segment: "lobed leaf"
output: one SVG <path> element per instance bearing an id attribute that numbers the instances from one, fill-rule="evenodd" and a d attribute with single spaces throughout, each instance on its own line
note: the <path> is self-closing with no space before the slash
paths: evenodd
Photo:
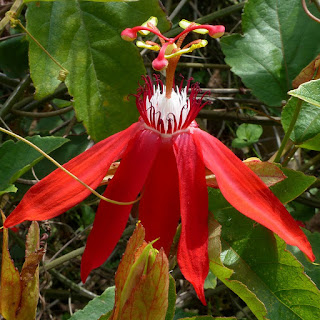
<path id="1" fill-rule="evenodd" d="M 307 16 L 302 8 L 300 0 L 293 0 L 289 1 L 279 0 L 249 0 L 244 7 L 244 12 L 242 16 L 243 36 L 238 34 L 222 38 L 221 41 L 222 49 L 226 57 L 226 62 L 232 67 L 232 71 L 240 77 L 246 86 L 252 89 L 252 93 L 267 104 L 273 106 L 281 105 L 281 101 L 287 98 L 287 93 L 291 88 L 291 82 L 307 64 L 313 59 L 320 50 L 320 34 L 318 31 L 318 24 Z"/>

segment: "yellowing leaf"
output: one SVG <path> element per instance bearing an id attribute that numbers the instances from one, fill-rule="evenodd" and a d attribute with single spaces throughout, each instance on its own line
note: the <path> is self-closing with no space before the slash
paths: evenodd
<path id="1" fill-rule="evenodd" d="M 3 229 L 3 241 L 2 252 L 1 275 L 0 300 L 0 308 L 1 314 L 4 318 L 8 319 L 15 319 L 16 312 L 19 307 L 21 287 L 19 271 L 15 267 L 10 255 L 8 248 L 8 229 Z M 2 219 L 4 224 L 5 219 L 4 215 L 1 210 Z"/>
<path id="2" fill-rule="evenodd" d="M 39 295 L 39 263 L 44 253 L 44 249 L 39 249 L 39 225 L 34 221 L 29 229 L 26 242 L 26 258 L 20 274 L 18 270 L 15 267 L 8 250 L 8 229 L 3 229 L 3 239 L 2 262 L 1 276 L 0 299 L 0 309 L 2 316 L 8 320 L 28 320 L 35 319 L 36 315 L 36 311 Z M 2 212 L 3 222 L 5 221 L 5 217 Z"/>
<path id="3" fill-rule="evenodd" d="M 267 162 L 262 162 L 257 158 L 251 158 L 244 161 L 244 162 L 254 173 L 258 175 L 263 182 L 269 187 L 274 185 L 279 182 L 283 181 L 286 177 L 280 168 L 273 163 Z M 211 171 L 207 170 L 206 173 L 206 177 L 207 185 L 213 188 L 219 188 L 215 177 Z"/>
<path id="4" fill-rule="evenodd" d="M 311 80 L 315 80 L 320 78 L 320 54 L 306 66 L 293 81 L 292 84 L 293 88 L 297 88 L 303 83 L 307 82 Z"/>

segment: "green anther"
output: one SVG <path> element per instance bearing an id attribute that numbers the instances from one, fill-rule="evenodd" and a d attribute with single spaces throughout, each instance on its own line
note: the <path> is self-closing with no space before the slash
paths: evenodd
<path id="1" fill-rule="evenodd" d="M 136 46 L 140 48 L 149 49 L 149 50 L 158 51 L 160 50 L 160 46 L 158 45 L 151 45 L 146 43 L 142 41 L 136 41 Z"/>
<path id="2" fill-rule="evenodd" d="M 198 26 L 200 26 L 200 24 L 188 21 L 188 20 L 183 19 L 179 22 L 179 26 L 183 29 L 187 29 L 191 24 Z M 201 34 L 207 34 L 209 31 L 206 29 L 195 29 L 197 30 L 193 30 L 193 32 Z"/>
<path id="3" fill-rule="evenodd" d="M 153 26 L 157 26 L 158 21 L 157 17 L 151 16 L 148 20 L 141 25 L 141 26 L 146 27 L 148 27 L 148 25 L 150 22 Z M 151 32 L 144 30 L 140 30 L 139 33 L 144 36 L 148 35 Z"/>

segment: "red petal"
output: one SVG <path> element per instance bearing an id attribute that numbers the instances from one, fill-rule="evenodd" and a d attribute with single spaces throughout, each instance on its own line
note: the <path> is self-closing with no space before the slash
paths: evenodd
<path id="1" fill-rule="evenodd" d="M 204 293 L 204 283 L 209 270 L 208 245 L 208 198 L 205 177 L 205 169 L 202 157 L 198 152 L 197 147 L 189 133 L 183 133 L 174 137 L 174 150 L 177 163 L 179 178 L 180 200 L 182 227 L 178 250 L 178 261 L 181 271 L 187 280 L 191 282 L 195 289 L 199 298 L 203 304 L 206 304 Z"/>
<path id="2" fill-rule="evenodd" d="M 36 184 L 27 192 L 18 206 L 10 215 L 6 220 L 5 225 L 7 228 L 18 224 L 26 220 L 44 220 L 52 218 L 66 211 L 86 198 L 91 192 L 60 169 L 56 170 Z M 128 142 L 136 133 L 141 127 L 141 123 L 135 123 L 127 129 L 112 136 L 98 143 L 85 152 L 74 158 L 63 166 L 95 190 L 99 184 L 107 172 L 112 162 L 117 159 L 119 155 L 126 146 Z"/>
<path id="3" fill-rule="evenodd" d="M 311 262 L 315 260 L 310 243 L 296 222 L 277 198 L 267 187 L 258 176 L 245 165 L 224 145 L 219 140 L 205 132 L 199 129 L 194 129 L 193 134 L 197 142 L 201 147 L 203 154 L 206 167 L 210 169 L 216 176 L 219 187 L 223 195 L 232 206 L 245 215 L 263 225 L 277 234 L 288 244 L 296 246 L 307 255 Z"/>
<path id="4" fill-rule="evenodd" d="M 161 143 L 161 139 L 159 135 L 150 130 L 143 130 L 136 135 L 131 141 L 127 150 L 114 177 L 107 187 L 104 196 L 114 200 L 127 202 L 134 200 L 142 189 L 159 149 Z M 83 253 L 81 268 L 81 276 L 83 283 L 91 271 L 104 263 L 113 250 L 121 235 L 126 225 L 132 205 L 117 205 L 104 201 L 100 201 L 91 233 L 88 238 L 84 254 Z"/>
<path id="5" fill-rule="evenodd" d="M 149 175 L 144 189 L 144 193 L 139 205 L 139 218 L 146 231 L 146 241 L 151 241 L 160 237 L 158 241 L 154 243 L 154 247 L 160 249 L 162 246 L 168 256 L 180 217 L 178 175 L 177 168 L 172 146 L 171 140 L 166 140 L 162 145 L 159 153 Z"/>

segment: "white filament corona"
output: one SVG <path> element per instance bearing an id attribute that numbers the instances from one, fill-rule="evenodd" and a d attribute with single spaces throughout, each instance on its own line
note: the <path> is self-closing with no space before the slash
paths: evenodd
<path id="1" fill-rule="evenodd" d="M 154 113 L 147 112 L 147 116 L 150 122 L 152 122 L 151 117 L 155 116 L 155 123 L 159 123 L 159 119 L 163 121 L 165 133 L 169 133 L 168 132 L 170 122 L 173 127 L 174 123 L 179 124 L 181 118 L 181 127 L 185 122 L 190 110 L 190 101 L 187 95 L 187 87 L 183 88 L 180 92 L 178 85 L 174 91 L 172 89 L 171 98 L 166 98 L 166 87 L 161 88 L 159 85 L 153 87 L 154 94 L 152 95 L 151 99 L 147 99 L 146 104 L 146 110 L 154 110 Z"/>

